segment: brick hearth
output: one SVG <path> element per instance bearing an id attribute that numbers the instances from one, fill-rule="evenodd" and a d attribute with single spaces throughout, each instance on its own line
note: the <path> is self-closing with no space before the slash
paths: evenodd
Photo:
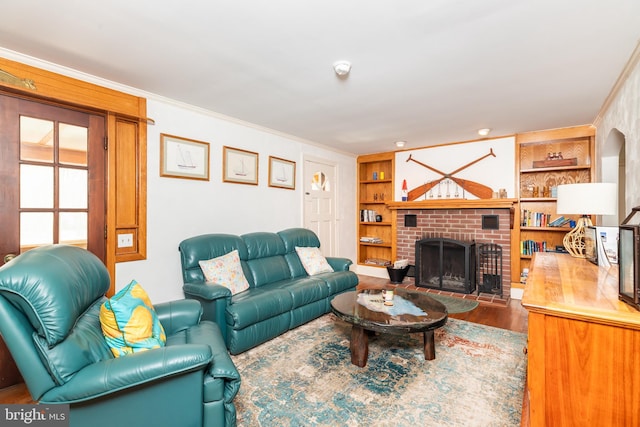
<path id="1" fill-rule="evenodd" d="M 487 243 L 494 243 L 502 246 L 502 281 L 503 297 L 491 294 L 485 294 L 477 295 L 477 291 L 470 295 L 456 295 L 486 301 L 500 302 L 509 300 L 511 288 L 510 213 L 509 208 L 492 208 L 488 209 L 476 208 L 448 209 L 405 209 L 397 208 L 397 259 L 407 259 L 410 264 L 415 264 L 415 242 L 423 238 L 446 238 L 469 242 L 474 241 L 478 244 Z M 482 215 L 498 215 L 499 229 L 482 229 Z M 405 227 L 405 215 L 416 215 L 416 226 Z M 416 285 L 413 277 L 406 277 L 403 284 L 412 287 Z M 442 293 L 455 295 L 449 292 Z"/>

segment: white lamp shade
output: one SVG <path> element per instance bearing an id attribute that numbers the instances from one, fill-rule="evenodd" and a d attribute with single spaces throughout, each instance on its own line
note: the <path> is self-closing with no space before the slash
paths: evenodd
<path id="1" fill-rule="evenodd" d="M 559 185 L 557 189 L 557 203 L 556 210 L 558 214 L 597 215 L 612 215 L 616 213 L 617 199 L 617 184 L 613 183 L 579 183 L 577 184 L 571 184 Z"/>

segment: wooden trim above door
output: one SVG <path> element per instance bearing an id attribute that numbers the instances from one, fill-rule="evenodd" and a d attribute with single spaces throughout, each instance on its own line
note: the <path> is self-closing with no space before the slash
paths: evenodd
<path id="1" fill-rule="evenodd" d="M 19 92 L 31 96 L 52 100 L 70 105 L 110 112 L 135 118 L 146 120 L 146 99 L 59 74 L 37 68 L 0 57 L 0 70 L 10 74 L 16 78 L 11 81 L 5 81 L 0 78 L 0 86 L 15 92 Z M 19 82 L 31 81 L 34 88 L 32 89 Z"/>

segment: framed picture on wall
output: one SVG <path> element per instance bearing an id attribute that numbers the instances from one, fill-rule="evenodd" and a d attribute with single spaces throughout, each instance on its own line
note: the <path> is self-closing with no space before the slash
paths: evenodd
<path id="1" fill-rule="evenodd" d="M 223 181 L 226 182 L 255 185 L 258 185 L 258 153 L 240 149 L 224 146 L 223 149 Z"/>
<path id="2" fill-rule="evenodd" d="M 272 156 L 269 156 L 269 179 L 268 186 L 273 187 L 295 190 L 295 184 L 296 162 Z"/>
<path id="3" fill-rule="evenodd" d="M 166 134 L 160 134 L 160 176 L 167 177 L 203 180 L 209 181 L 209 143 L 205 142 L 188 139 Z"/>

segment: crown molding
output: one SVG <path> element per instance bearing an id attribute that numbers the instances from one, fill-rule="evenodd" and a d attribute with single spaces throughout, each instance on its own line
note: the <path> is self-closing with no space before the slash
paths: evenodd
<path id="1" fill-rule="evenodd" d="M 628 61 L 620 74 L 613 87 L 600 109 L 593 122 L 593 125 L 597 128 L 603 119 L 605 113 L 609 108 L 614 100 L 617 96 L 631 74 L 633 72 L 640 61 L 640 42 L 638 42 Z"/>

